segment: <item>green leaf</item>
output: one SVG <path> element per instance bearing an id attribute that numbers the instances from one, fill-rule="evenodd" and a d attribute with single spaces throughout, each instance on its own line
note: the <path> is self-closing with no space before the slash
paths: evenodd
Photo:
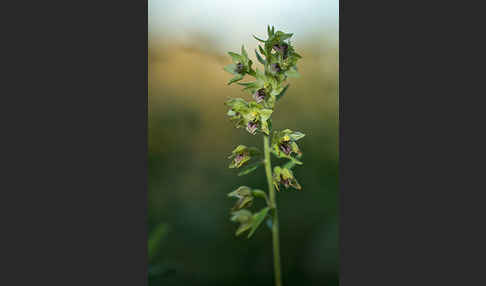
<path id="1" fill-rule="evenodd" d="M 296 160 L 290 160 L 285 164 L 284 164 L 282 168 L 285 168 L 290 170 L 296 166 L 297 165 Z M 296 156 L 300 159 L 300 157 L 303 157 L 300 155 Z"/>
<path id="2" fill-rule="evenodd" d="M 278 100 L 284 96 L 289 86 L 289 84 L 287 84 L 282 91 L 283 92 L 279 92 L 281 93 L 277 95 L 276 98 Z"/>
<path id="3" fill-rule="evenodd" d="M 267 121 L 270 117 L 273 112 L 273 110 L 269 109 L 261 109 L 260 112 L 260 116 L 262 121 Z"/>
<path id="4" fill-rule="evenodd" d="M 236 65 L 234 64 L 230 64 L 226 66 L 223 69 L 228 72 L 232 74 L 236 74 L 235 69 L 236 69 Z"/>
<path id="5" fill-rule="evenodd" d="M 256 83 L 254 82 L 247 82 L 243 83 L 236 83 L 243 86 L 249 87 L 252 88 L 250 87 L 255 87 L 256 85 Z"/>
<path id="6" fill-rule="evenodd" d="M 253 196 L 259 198 L 261 198 L 265 199 L 266 202 L 269 207 L 271 204 L 266 193 L 266 192 L 263 191 L 258 189 L 254 189 L 252 192 Z"/>
<path id="7" fill-rule="evenodd" d="M 289 159 L 295 163 L 295 164 L 299 165 L 303 165 L 303 163 L 297 159 L 290 156 L 285 156 L 285 158 Z"/>
<path id="8" fill-rule="evenodd" d="M 260 55 L 256 49 L 255 48 L 255 53 L 258 61 L 262 64 L 265 65 L 266 63 L 266 62 Z"/>
<path id="9" fill-rule="evenodd" d="M 263 55 L 267 55 L 266 54 L 264 50 L 261 46 L 258 46 L 261 54 Z"/>
<path id="10" fill-rule="evenodd" d="M 245 224 L 241 224 L 239 228 L 237 230 L 235 234 L 237 236 L 238 236 L 244 232 L 248 230 L 252 227 L 252 224 L 250 223 L 243 223 Z"/>
<path id="11" fill-rule="evenodd" d="M 280 31 L 279 31 L 275 34 L 279 37 L 280 41 L 283 41 L 292 37 L 294 35 L 291 33 L 287 34 Z"/>
<path id="12" fill-rule="evenodd" d="M 229 81 L 228 84 L 229 85 L 242 79 L 243 79 L 243 76 L 241 75 L 237 75 Z"/>
<path id="13" fill-rule="evenodd" d="M 253 216 L 251 227 L 251 230 L 247 238 L 250 238 L 254 233 L 259 226 L 265 218 L 267 214 L 270 209 L 269 207 L 266 207 L 254 215 Z"/>
<path id="14" fill-rule="evenodd" d="M 244 99 L 240 98 L 229 98 L 224 104 L 230 107 L 236 111 L 238 111 L 240 110 L 248 107 L 248 104 Z"/>
<path id="15" fill-rule="evenodd" d="M 289 161 L 285 164 L 284 163 L 283 168 L 286 168 L 290 170 L 296 165 L 294 161 L 291 160 Z"/>
<path id="16" fill-rule="evenodd" d="M 265 134 L 270 135 L 269 132 L 270 134 L 270 132 L 267 121 L 263 121 L 262 119 L 261 124 L 261 129 Z"/>
<path id="17" fill-rule="evenodd" d="M 241 60 L 241 56 L 233 52 L 228 52 L 228 53 L 232 58 L 235 62 L 241 62 L 242 58 Z"/>
<path id="18" fill-rule="evenodd" d="M 265 41 L 259 38 L 254 35 L 253 36 L 254 38 L 259 41 L 265 43 Z"/>
<path id="19" fill-rule="evenodd" d="M 253 164 L 252 164 L 246 167 L 240 172 L 239 171 L 238 176 L 241 176 L 246 175 L 254 171 L 263 164 L 262 162 L 258 162 Z"/>
<path id="20" fill-rule="evenodd" d="M 257 189 L 254 189 L 252 192 L 255 197 L 259 197 L 262 198 L 267 199 L 267 196 L 265 192 L 261 190 Z"/>
<path id="21" fill-rule="evenodd" d="M 290 68 L 287 72 L 286 70 L 286 75 L 289 77 L 297 78 L 301 76 L 300 75 L 297 71 L 296 69 L 292 68 Z"/>
<path id="22" fill-rule="evenodd" d="M 277 152 L 274 150 L 272 150 L 272 154 L 273 154 L 278 158 L 285 158 L 293 161 L 295 164 L 299 165 L 303 165 L 303 163 L 297 159 L 293 157 L 286 155 L 282 152 Z"/>
<path id="23" fill-rule="evenodd" d="M 244 45 L 242 45 L 241 50 L 242 55 L 244 58 L 248 58 L 248 55 L 244 47 Z"/>

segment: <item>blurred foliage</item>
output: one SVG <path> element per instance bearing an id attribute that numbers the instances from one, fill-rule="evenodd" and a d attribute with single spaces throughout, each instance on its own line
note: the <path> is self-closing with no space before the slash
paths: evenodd
<path id="1" fill-rule="evenodd" d="M 228 212 L 235 202 L 225 195 L 242 184 L 261 189 L 267 188 L 264 172 L 259 169 L 243 177 L 233 176 L 237 170 L 229 169 L 227 156 L 240 143 L 249 146 L 261 146 L 260 136 L 248 136 L 243 129 L 235 130 L 226 116 L 227 107 L 223 105 L 228 97 L 241 97 L 240 86 L 226 86 L 231 77 L 222 68 L 231 62 L 229 57 L 211 48 L 217 46 L 212 40 L 201 36 L 196 44 L 189 46 L 175 43 L 160 45 L 149 41 L 149 135 L 148 174 L 149 281 L 150 285 L 233 285 L 273 285 L 273 268 L 271 234 L 267 228 L 261 228 L 255 232 L 252 240 L 234 237 L 234 225 L 228 221 Z M 308 136 L 298 142 L 304 154 L 305 165 L 295 170 L 303 191 L 282 190 L 278 194 L 283 280 L 286 285 L 338 285 L 338 108 L 338 47 L 319 38 L 308 42 L 298 42 L 299 52 L 302 56 L 299 67 L 300 78 L 288 80 L 292 87 L 278 104 L 278 111 L 273 115 L 276 129 L 288 128 L 302 131 Z M 264 202 L 254 201 L 259 207 L 264 207 Z M 250 57 L 257 64 L 256 55 Z"/>

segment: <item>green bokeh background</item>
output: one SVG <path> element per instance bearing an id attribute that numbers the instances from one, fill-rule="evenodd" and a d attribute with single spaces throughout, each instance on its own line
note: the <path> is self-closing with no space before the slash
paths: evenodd
<path id="1" fill-rule="evenodd" d="M 227 168 L 229 162 L 226 158 L 238 144 L 261 147 L 263 138 L 259 135 L 251 136 L 242 129 L 235 129 L 227 118 L 224 103 L 228 97 L 243 97 L 249 100 L 249 95 L 240 91 L 242 86 L 225 84 L 232 76 L 223 71 L 223 67 L 230 62 L 230 57 L 224 53 L 220 39 L 209 31 L 195 28 L 190 33 L 191 42 L 174 37 L 159 27 L 159 32 L 152 32 L 149 39 L 148 182 L 149 285 L 234 285 L 273 285 L 273 269 L 271 231 L 263 224 L 251 239 L 233 236 L 237 225 L 229 221 L 229 211 L 234 202 L 226 194 L 241 185 L 267 190 L 263 167 L 248 176 L 238 177 L 235 171 Z M 313 34 L 293 40 L 293 45 L 303 58 L 299 63 L 300 78 L 290 79 L 290 87 L 285 96 L 277 105 L 273 117 L 273 128 L 298 130 L 308 135 L 298 142 L 304 154 L 302 158 L 304 165 L 296 168 L 294 173 L 303 187 L 302 191 L 283 190 L 277 194 L 279 211 L 282 267 L 284 285 L 338 285 L 339 260 L 338 195 L 339 191 L 338 168 L 338 93 L 339 77 L 338 46 L 336 38 L 315 28 Z M 249 31 L 246 39 L 226 39 L 226 45 L 233 46 L 232 50 L 238 52 L 242 42 L 254 42 L 254 46 L 248 45 L 249 56 L 256 62 L 253 50 L 257 43 L 250 36 L 256 31 Z M 293 32 L 291 24 L 288 29 L 281 29 L 287 32 Z"/>

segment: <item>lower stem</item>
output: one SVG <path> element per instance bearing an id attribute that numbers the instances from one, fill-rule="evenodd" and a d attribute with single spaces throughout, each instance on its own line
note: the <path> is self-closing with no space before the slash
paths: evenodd
<path id="1" fill-rule="evenodd" d="M 280 259 L 279 242 L 279 230 L 278 217 L 276 197 L 275 191 L 272 180 L 272 173 L 271 166 L 270 153 L 269 136 L 264 135 L 264 155 L 265 169 L 268 185 L 269 192 L 270 202 L 273 208 L 272 232 L 273 248 L 274 267 L 275 281 L 275 286 L 282 286 L 281 273 Z"/>

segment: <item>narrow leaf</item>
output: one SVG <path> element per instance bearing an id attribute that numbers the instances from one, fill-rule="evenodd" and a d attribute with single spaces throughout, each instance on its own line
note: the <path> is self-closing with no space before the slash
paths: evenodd
<path id="1" fill-rule="evenodd" d="M 279 92 L 281 93 L 277 95 L 276 98 L 278 100 L 284 96 L 289 86 L 289 84 L 287 84 L 282 91 L 283 92 Z"/>
<path id="2" fill-rule="evenodd" d="M 250 238 L 254 233 L 259 226 L 263 221 L 265 218 L 267 214 L 270 209 L 269 207 L 265 207 L 265 208 L 258 212 L 259 213 L 254 214 L 252 222 L 252 227 L 250 233 L 249 233 L 247 238 Z"/>
<path id="3" fill-rule="evenodd" d="M 284 34 L 280 35 L 280 40 L 283 41 L 292 37 L 293 34 L 291 33 L 289 34 Z"/>
<path id="4" fill-rule="evenodd" d="M 258 163 L 254 164 L 253 164 L 246 167 L 240 172 L 239 171 L 238 176 L 241 176 L 246 175 L 256 170 L 261 164 L 261 162 Z"/>
<path id="5" fill-rule="evenodd" d="M 291 160 L 296 164 L 298 165 L 302 165 L 303 163 L 297 159 L 290 156 L 286 155 L 282 152 L 277 152 L 274 150 L 272 150 L 272 154 L 273 154 L 278 158 L 285 158 Z"/>
<path id="6" fill-rule="evenodd" d="M 244 86 L 248 86 L 255 85 L 255 82 L 246 82 L 244 83 L 237 83 L 240 85 Z"/>
<path id="7" fill-rule="evenodd" d="M 248 223 L 243 223 L 245 224 L 241 224 L 239 228 L 237 230 L 235 234 L 237 236 L 238 236 L 252 227 L 252 224 Z"/>
<path id="8" fill-rule="evenodd" d="M 285 164 L 284 163 L 283 168 L 286 168 L 290 170 L 296 165 L 296 162 L 291 160 L 289 161 Z"/>
<path id="9" fill-rule="evenodd" d="M 254 35 L 252 36 L 257 40 L 261 42 L 265 42 L 265 41 L 259 38 Z"/>
<path id="10" fill-rule="evenodd" d="M 237 75 L 229 81 L 228 84 L 229 85 L 242 79 L 243 79 L 243 76 L 241 75 Z"/>
<path id="11" fill-rule="evenodd" d="M 236 74 L 235 69 L 236 69 L 236 65 L 234 64 L 230 64 L 226 66 L 225 65 L 224 70 L 232 74 Z"/>
<path id="12" fill-rule="evenodd" d="M 300 75 L 297 71 L 296 69 L 292 68 L 290 68 L 286 73 L 287 76 L 290 77 L 296 78 L 300 77 Z"/>
<path id="13" fill-rule="evenodd" d="M 266 62 L 260 55 L 256 49 L 255 48 L 255 53 L 258 61 L 262 64 L 265 65 L 266 63 Z"/>
<path id="14" fill-rule="evenodd" d="M 232 58 L 233 60 L 237 62 L 241 61 L 241 56 L 233 52 L 228 52 L 228 53 Z"/>
<path id="15" fill-rule="evenodd" d="M 259 48 L 260 52 L 262 55 L 266 55 L 265 51 L 264 50 L 260 45 Z"/>
<path id="16" fill-rule="evenodd" d="M 247 52 L 246 51 L 243 45 L 242 45 L 241 49 L 241 53 L 244 58 L 248 58 Z"/>

